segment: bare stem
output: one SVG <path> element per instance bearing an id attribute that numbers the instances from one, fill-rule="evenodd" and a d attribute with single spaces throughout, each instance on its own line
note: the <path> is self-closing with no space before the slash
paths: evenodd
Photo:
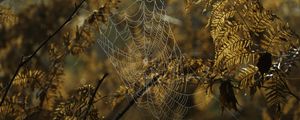
<path id="1" fill-rule="evenodd" d="M 146 85 L 138 90 L 129 100 L 127 99 L 125 99 L 116 106 L 118 107 L 115 107 L 113 111 L 110 113 L 106 119 L 109 120 L 117 120 L 121 118 L 130 108 L 133 104 L 134 105 L 136 99 L 137 99 L 143 95 L 146 90 L 150 87 L 155 84 L 158 78 L 158 76 L 155 77 L 146 83 Z"/>
<path id="2" fill-rule="evenodd" d="M 90 111 L 91 107 L 93 104 L 94 99 L 99 88 L 102 83 L 108 74 L 107 72 L 102 78 L 102 79 L 98 81 L 97 85 L 93 94 L 91 98 L 88 103 L 87 111 L 85 113 L 83 120 L 87 120 L 86 119 Z"/>
<path id="3" fill-rule="evenodd" d="M 71 14 L 61 26 L 54 32 L 45 40 L 41 43 L 37 49 L 30 55 L 27 57 L 22 57 L 22 58 L 13 76 L 10 80 L 8 85 L 5 89 L 4 95 L 3 95 L 1 99 L 0 105 L 1 107 L 4 102 L 9 90 L 10 89 L 15 78 L 19 72 L 21 68 L 31 60 L 40 50 L 42 48 L 58 33 L 60 32 L 65 25 L 71 21 L 73 17 L 86 0 L 82 0 L 79 5 L 76 5 L 74 10 Z"/>

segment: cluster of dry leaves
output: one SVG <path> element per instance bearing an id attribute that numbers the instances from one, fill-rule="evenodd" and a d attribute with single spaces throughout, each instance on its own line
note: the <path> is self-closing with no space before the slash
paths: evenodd
<path id="1" fill-rule="evenodd" d="M 299 84 L 297 73 L 298 68 L 293 66 L 298 64 L 299 37 L 295 34 L 299 32 L 299 12 L 300 6 L 297 0 L 286 1 L 282 0 L 273 1 L 269 0 L 178 0 L 166 0 L 168 14 L 181 22 L 171 23 L 179 46 L 188 59 L 184 60 L 185 64 L 183 66 L 192 68 L 199 72 L 181 71 L 186 75 L 203 77 L 206 81 L 198 87 L 191 88 L 195 93 L 191 102 L 196 106 L 192 108 L 181 118 L 192 119 L 215 119 L 219 118 L 230 119 L 271 119 L 278 118 L 295 120 L 300 118 L 299 95 L 300 88 L 294 85 Z M 87 0 L 74 16 L 70 22 L 58 33 L 26 64 L 19 71 L 3 103 L 0 107 L 0 119 L 38 119 L 42 118 L 57 119 L 83 119 L 88 112 L 87 119 L 103 119 L 126 98 L 128 94 L 134 94 L 136 90 L 125 86 L 120 82 L 119 77 L 103 52 L 95 42 L 98 29 L 102 24 L 106 24 L 108 17 L 114 10 L 118 10 L 118 5 L 130 1 L 106 0 Z M 76 0 L 45 0 L 41 3 L 29 2 L 24 6 L 17 1 L 4 0 L 0 5 L 0 88 L 2 97 L 19 63 L 35 51 L 43 41 L 61 26 L 80 1 Z M 137 114 L 144 113 L 144 109 L 129 109 L 123 119 L 140 119 L 144 117 L 151 119 L 151 114 Z M 95 89 L 97 81 L 105 72 L 110 74 L 102 84 L 99 90 Z M 166 69 L 161 78 L 162 82 L 169 83 L 174 79 L 164 78 L 172 73 Z M 176 70 L 180 63 L 177 60 L 167 64 Z M 152 65 L 158 67 L 152 69 L 164 69 L 159 63 Z M 157 91 L 157 97 L 162 97 L 159 93 L 159 89 L 154 88 L 150 90 Z M 89 106 L 89 99 L 94 99 L 90 110 Z M 94 98 L 92 93 L 98 91 Z M 209 71 L 203 70 L 209 67 Z M 219 111 L 223 109 L 223 115 Z M 208 90 L 210 94 L 206 95 Z"/>

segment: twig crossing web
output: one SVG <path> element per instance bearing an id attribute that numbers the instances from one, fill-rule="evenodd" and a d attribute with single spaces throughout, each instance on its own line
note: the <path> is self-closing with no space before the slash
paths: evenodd
<path id="1" fill-rule="evenodd" d="M 107 20 L 107 24 L 100 25 L 99 34 L 97 41 L 99 45 L 103 50 L 115 68 L 121 79 L 127 88 L 135 91 L 146 86 L 147 82 L 155 77 L 158 77 L 157 83 L 149 87 L 140 99 L 136 100 L 137 105 L 150 111 L 155 118 L 160 119 L 182 119 L 189 109 L 193 107 L 190 100 L 193 95 L 198 93 L 193 93 L 197 86 L 197 82 L 201 82 L 196 77 L 196 70 L 191 68 L 187 63 L 198 63 L 194 61 L 184 58 L 176 42 L 170 23 L 171 18 L 167 15 L 165 2 L 161 0 L 128 0 L 123 3 L 131 3 L 124 6 L 124 8 L 120 7 L 118 11 L 112 14 Z M 130 95 L 133 96 L 134 92 Z"/>

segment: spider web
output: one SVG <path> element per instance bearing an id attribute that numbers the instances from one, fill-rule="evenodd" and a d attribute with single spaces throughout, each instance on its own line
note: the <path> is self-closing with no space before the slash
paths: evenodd
<path id="1" fill-rule="evenodd" d="M 192 107 L 189 98 L 197 93 L 192 93 L 189 89 L 189 85 L 184 74 L 175 74 L 179 71 L 182 71 L 185 58 L 183 56 L 175 40 L 174 35 L 172 32 L 170 22 L 170 17 L 167 16 L 165 2 L 160 0 L 128 0 L 123 2 L 131 4 L 126 4 L 124 8 L 120 7 L 120 9 L 108 18 L 107 24 L 101 25 L 99 29 L 99 35 L 97 42 L 108 57 L 126 87 L 136 90 L 146 86 L 147 82 L 154 78 L 156 76 L 165 76 L 163 77 L 159 77 L 157 83 L 149 87 L 140 98 L 139 100 L 136 100 L 137 105 L 150 111 L 155 118 L 160 119 L 182 119 L 187 112 Z M 174 75 L 169 73 L 166 80 L 166 73 L 173 70 Z M 130 95 L 133 96 L 134 93 Z"/>
<path id="2" fill-rule="evenodd" d="M 127 8 L 123 10 L 122 9 L 120 13 L 116 13 L 108 18 L 108 25 L 102 25 L 100 29 L 100 37 L 97 41 L 106 54 L 110 59 L 112 63 L 117 69 L 122 76 L 126 81 L 126 83 L 130 83 L 134 82 L 136 77 L 141 75 L 135 73 L 140 73 L 144 71 L 138 71 L 132 72 L 131 69 L 139 70 L 139 69 L 143 70 L 147 64 L 154 61 L 165 60 L 173 55 L 177 53 L 173 52 L 178 50 L 176 43 L 172 41 L 174 37 L 170 34 L 171 30 L 168 23 L 162 19 L 164 17 L 165 13 L 162 6 L 161 7 L 162 2 L 158 3 L 152 0 L 144 1 L 140 0 L 136 0 Z M 149 7 L 148 3 L 154 6 Z M 174 46 L 170 46 L 171 43 Z M 131 70 L 124 69 L 126 68 Z"/>

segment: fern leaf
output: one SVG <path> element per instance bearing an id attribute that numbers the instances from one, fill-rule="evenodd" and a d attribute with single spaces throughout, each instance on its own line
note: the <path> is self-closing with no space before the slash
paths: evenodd
<path id="1" fill-rule="evenodd" d="M 280 115 L 282 111 L 283 106 L 287 101 L 287 99 L 291 92 L 290 91 L 285 79 L 283 78 L 283 74 L 278 72 L 274 75 L 274 76 L 269 79 L 264 85 L 266 89 L 266 93 L 265 95 L 267 103 L 270 108 L 274 110 L 273 112 L 275 113 L 276 117 L 280 117 Z"/>
<path id="2" fill-rule="evenodd" d="M 243 88 L 247 88 L 249 86 L 254 86 L 255 82 L 255 78 L 254 77 L 258 70 L 258 68 L 254 65 L 250 65 L 252 64 L 248 65 L 240 69 L 239 70 L 235 77 L 235 81 L 236 80 L 240 81 L 240 87 Z"/>

